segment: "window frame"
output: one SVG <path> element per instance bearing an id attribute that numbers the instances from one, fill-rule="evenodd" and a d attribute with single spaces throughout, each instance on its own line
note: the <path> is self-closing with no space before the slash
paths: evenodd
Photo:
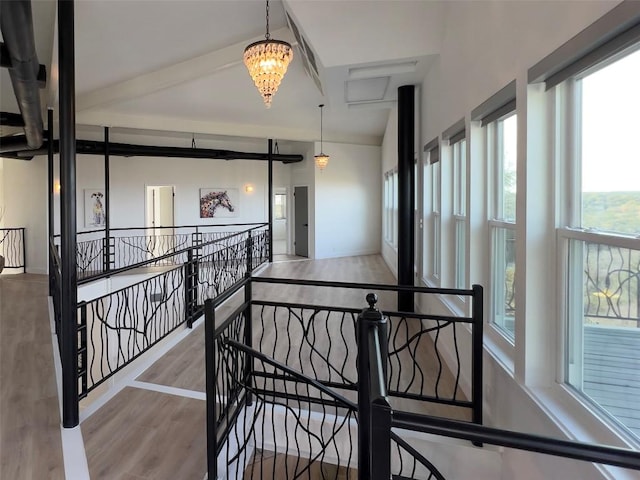
<path id="1" fill-rule="evenodd" d="M 553 132 L 556 138 L 556 168 L 559 177 L 565 179 L 557 185 L 556 261 L 558 265 L 557 288 L 566 293 L 558 300 L 559 335 L 561 339 L 558 358 L 558 379 L 562 388 L 590 412 L 594 420 L 628 444 L 640 447 L 640 435 L 632 432 L 629 428 L 584 391 L 582 372 L 585 316 L 584 307 L 584 250 L 589 244 L 640 251 L 638 247 L 638 237 L 622 233 L 603 231 L 583 227 L 582 216 L 582 82 L 583 78 L 606 67 L 614 61 L 640 49 L 640 42 L 628 49 L 580 71 L 557 85 L 549 92 L 556 104 L 556 126 Z"/>
<path id="2" fill-rule="evenodd" d="M 504 213 L 505 184 L 504 179 L 504 122 L 515 116 L 517 125 L 517 113 L 515 109 L 515 100 L 511 105 L 512 109 L 501 108 L 501 115 L 486 115 L 492 118 L 487 122 L 483 119 L 483 126 L 487 150 L 486 149 L 488 176 L 490 184 L 488 191 L 489 269 L 489 281 L 491 296 L 489 300 L 489 313 L 487 321 L 492 330 L 505 339 L 511 346 L 515 346 L 516 309 L 513 315 L 513 330 L 508 329 L 503 323 L 507 320 L 504 307 L 506 290 L 506 247 L 499 250 L 499 243 L 507 242 L 507 236 L 511 231 L 515 242 L 517 238 L 517 216 L 514 211 L 514 219 L 507 219 Z M 514 257 L 514 284 L 517 265 Z M 516 180 L 517 178 L 517 159 L 516 161 Z M 517 194 L 517 180 L 516 182 L 516 196 Z M 516 142 L 517 140 L 517 127 L 516 128 Z"/>

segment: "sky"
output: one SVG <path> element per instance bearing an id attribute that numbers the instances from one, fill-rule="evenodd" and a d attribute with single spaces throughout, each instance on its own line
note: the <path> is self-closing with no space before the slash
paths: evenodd
<path id="1" fill-rule="evenodd" d="M 640 191 L 640 48 L 633 53 L 610 65 L 583 78 L 582 154 L 583 158 L 582 184 L 584 192 Z"/>

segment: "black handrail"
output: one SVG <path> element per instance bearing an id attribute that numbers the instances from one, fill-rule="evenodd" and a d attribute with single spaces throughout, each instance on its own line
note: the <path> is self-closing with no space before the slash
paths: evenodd
<path id="1" fill-rule="evenodd" d="M 223 344 L 229 345 L 267 364 L 282 370 L 292 377 L 312 386 L 341 404 L 346 408 L 356 411 L 358 406 L 353 402 L 323 385 L 323 384 L 296 371 L 288 366 L 234 340 L 226 339 Z"/>
<path id="2" fill-rule="evenodd" d="M 473 289 L 458 289 L 412 286 L 366 283 L 311 280 L 271 277 L 254 277 L 253 281 L 260 283 L 266 283 L 289 284 L 304 286 L 335 287 L 351 289 L 377 290 L 384 291 L 409 291 L 417 293 L 423 293 L 449 295 L 468 296 L 473 296 L 475 293 Z"/>
<path id="3" fill-rule="evenodd" d="M 252 229 L 234 232 L 226 236 L 203 243 L 196 246 L 185 247 L 185 248 L 168 253 L 142 262 L 101 273 L 93 276 L 84 278 L 78 281 L 78 286 L 98 280 L 106 278 L 142 267 L 148 266 L 175 256 L 187 253 L 191 250 L 208 246 L 223 242 L 223 241 L 240 235 L 261 227 L 255 227 Z"/>
<path id="4" fill-rule="evenodd" d="M 264 221 L 263 223 L 255 222 L 251 223 L 241 223 L 219 224 L 201 224 L 181 225 L 169 226 L 147 227 L 122 227 L 110 228 L 111 232 L 115 231 L 138 230 L 178 229 L 189 228 L 201 228 L 247 226 L 255 225 L 254 229 L 270 225 Z M 93 233 L 98 233 L 105 232 L 105 229 L 95 229 L 82 231 L 77 233 L 78 236 Z M 55 234 L 52 238 L 59 238 L 61 234 Z M 233 233 L 239 233 L 238 231 Z"/>
<path id="5" fill-rule="evenodd" d="M 640 452 L 616 447 L 589 444 L 494 428 L 461 421 L 453 420 L 406 412 L 393 411 L 392 427 L 476 442 L 484 443 L 555 456 L 640 470 Z"/>

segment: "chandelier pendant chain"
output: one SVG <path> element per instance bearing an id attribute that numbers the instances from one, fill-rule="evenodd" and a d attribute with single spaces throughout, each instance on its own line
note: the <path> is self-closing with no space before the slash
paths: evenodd
<path id="1" fill-rule="evenodd" d="M 269 1 L 267 0 L 266 3 L 266 34 L 265 36 L 266 40 L 269 40 L 270 38 L 269 23 Z"/>
<path id="2" fill-rule="evenodd" d="M 321 155 L 323 152 L 323 110 L 324 104 L 320 104 L 322 105 L 319 105 L 321 114 L 321 150 Z"/>

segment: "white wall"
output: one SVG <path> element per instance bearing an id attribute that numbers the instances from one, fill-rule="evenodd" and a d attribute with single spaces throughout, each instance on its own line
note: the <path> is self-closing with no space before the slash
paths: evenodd
<path id="1" fill-rule="evenodd" d="M 381 223 L 381 154 L 380 147 L 342 144 L 324 142 L 323 148 L 330 156 L 329 165 L 322 171 L 315 171 L 315 259 L 380 253 Z M 319 144 L 316 144 L 317 153 L 319 153 Z"/>
<path id="2" fill-rule="evenodd" d="M 441 54 L 431 67 L 424 80 L 422 94 L 422 136 L 424 143 L 438 136 L 447 128 L 463 117 L 469 118 L 470 111 L 514 79 L 519 83 L 519 95 L 525 90 L 528 69 L 615 6 L 618 2 L 599 1 L 587 2 L 448 2 Z M 567 431 L 554 420 L 563 415 L 561 404 L 540 403 L 540 394 L 545 389 L 538 389 L 536 395 L 495 356 L 485 353 L 485 411 L 488 423 L 505 428 L 567 439 Z M 609 478 L 591 464 L 507 450 L 503 454 L 503 479 L 536 479 L 565 478 L 596 479 Z M 383 172 L 392 167 L 386 161 L 394 155 L 391 146 L 387 146 L 393 139 L 390 132 L 392 125 L 388 125 L 383 146 Z M 461 329 L 457 340 L 462 353 L 470 349 L 470 335 L 466 329 Z M 421 307 L 432 313 L 449 312 L 448 306 L 437 300 Z M 395 267 L 394 256 L 383 248 L 385 259 L 391 268 Z M 462 388 L 469 393 L 469 380 L 468 375 L 462 379 Z M 472 278 L 469 282 L 487 284 L 487 278 Z M 525 103 L 518 98 L 518 114 Z M 576 424 L 573 433 L 583 429 L 584 425 Z M 554 315 L 553 305 L 548 304 L 549 314 Z M 547 345 L 539 345 L 540 352 L 546 352 Z M 548 371 L 548 376 L 555 380 L 555 371 Z M 638 478 L 627 472 L 628 477 L 618 476 L 614 478 Z M 469 364 L 469 359 L 462 356 L 462 364 Z M 471 161 L 482 161 L 482 157 L 474 156 Z M 591 437 L 591 441 L 604 441 L 608 440 Z M 518 248 L 524 248 L 520 238 Z M 532 298 L 531 303 L 540 299 Z"/>
<path id="3" fill-rule="evenodd" d="M 9 159 L 2 159 L 3 166 L 0 170 L 0 206 L 4 203 L 5 211 L 3 222 L 5 227 L 25 227 L 26 267 L 28 273 L 37 273 L 42 274 L 47 272 L 47 246 L 46 242 L 48 225 L 47 200 L 47 158 L 43 156 L 38 156 L 29 161 Z"/>

